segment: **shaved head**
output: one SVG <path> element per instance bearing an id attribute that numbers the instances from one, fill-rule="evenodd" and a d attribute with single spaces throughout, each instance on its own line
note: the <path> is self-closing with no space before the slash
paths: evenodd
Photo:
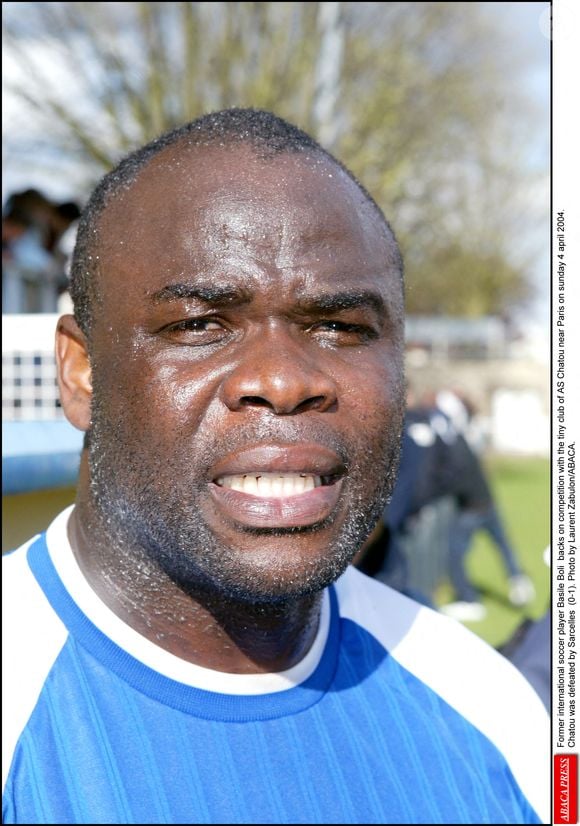
<path id="1" fill-rule="evenodd" d="M 370 208 L 375 211 L 389 240 L 390 256 L 402 277 L 403 264 L 393 231 L 378 205 L 353 173 L 304 131 L 270 112 L 250 108 L 244 109 L 233 108 L 205 115 L 165 134 L 127 156 L 109 173 L 104 177 L 94 191 L 85 208 L 79 224 L 76 244 L 71 267 L 71 294 L 77 323 L 90 341 L 95 305 L 98 300 L 98 282 L 100 271 L 99 245 L 101 240 L 100 217 L 112 201 L 132 187 L 143 170 L 157 156 L 172 148 L 186 150 L 193 147 L 210 147 L 226 149 L 242 144 L 249 146 L 259 160 L 268 163 L 283 154 L 300 155 L 314 163 L 323 160 L 329 162 L 354 182 Z"/>

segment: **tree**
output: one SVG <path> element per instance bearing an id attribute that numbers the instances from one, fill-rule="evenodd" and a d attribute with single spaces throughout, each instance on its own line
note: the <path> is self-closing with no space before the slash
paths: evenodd
<path id="1" fill-rule="evenodd" d="M 409 311 L 428 313 L 475 314 L 494 312 L 525 300 L 528 259 L 512 240 L 530 227 L 533 217 L 524 199 L 536 180 L 521 149 L 521 132 L 528 130 L 531 116 L 518 89 L 518 58 L 497 20 L 478 3 L 418 2 L 359 3 L 181 2 L 5 3 L 4 40 L 11 67 L 7 86 L 45 127 L 45 143 L 83 161 L 87 171 L 87 191 L 100 175 L 134 147 L 203 112 L 236 105 L 272 109 L 317 136 L 360 177 L 389 217 L 401 242 L 406 260 Z M 47 78 L 46 55 L 55 67 Z"/>

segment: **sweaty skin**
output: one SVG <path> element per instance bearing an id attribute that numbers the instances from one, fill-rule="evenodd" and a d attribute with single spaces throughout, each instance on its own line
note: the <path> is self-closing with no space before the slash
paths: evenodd
<path id="1" fill-rule="evenodd" d="M 112 199 L 98 225 L 99 281 L 94 326 L 88 343 L 71 316 L 61 318 L 56 340 L 61 396 L 66 414 L 76 427 L 91 431 L 90 454 L 84 459 L 77 501 L 69 529 L 75 555 L 90 584 L 108 606 L 137 631 L 173 653 L 199 665 L 236 673 L 286 670 L 305 655 L 317 630 L 321 590 L 340 575 L 371 531 L 386 500 L 396 468 L 402 411 L 403 291 L 391 240 L 382 221 L 351 179 L 322 155 L 283 154 L 263 160 L 248 146 L 204 148 L 179 145 L 166 149 L 149 163 L 132 186 Z"/>

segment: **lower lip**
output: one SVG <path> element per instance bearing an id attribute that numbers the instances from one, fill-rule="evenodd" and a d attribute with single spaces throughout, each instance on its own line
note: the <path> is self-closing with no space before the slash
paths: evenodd
<path id="1" fill-rule="evenodd" d="M 336 506 L 340 495 L 342 479 L 330 485 L 323 485 L 301 494 L 278 498 L 264 498 L 248 494 L 211 483 L 209 486 L 212 497 L 223 514 L 240 525 L 256 528 L 287 528 L 311 526 L 327 518 Z"/>

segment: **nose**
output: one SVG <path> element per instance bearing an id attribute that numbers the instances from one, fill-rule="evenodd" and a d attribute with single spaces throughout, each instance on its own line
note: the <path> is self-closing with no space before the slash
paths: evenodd
<path id="1" fill-rule="evenodd" d="M 315 355 L 305 352 L 305 347 L 294 341 L 290 335 L 270 334 L 246 346 L 237 366 L 227 377 L 222 386 L 222 399 L 230 410 L 237 411 L 254 407 L 266 407 L 278 415 L 295 414 L 312 410 L 323 412 L 329 410 L 337 402 L 337 390 L 334 380 L 315 361 Z"/>

